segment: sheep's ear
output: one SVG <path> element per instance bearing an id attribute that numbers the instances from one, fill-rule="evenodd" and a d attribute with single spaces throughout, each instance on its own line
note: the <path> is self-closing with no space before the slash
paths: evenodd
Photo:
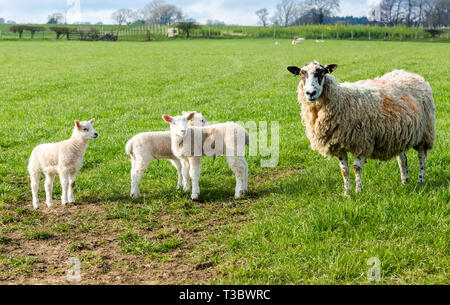
<path id="1" fill-rule="evenodd" d="M 95 119 L 93 118 L 89 121 L 90 123 L 90 124 L 94 125 L 95 121 Z"/>
<path id="2" fill-rule="evenodd" d="M 296 66 L 290 66 L 286 68 L 288 69 L 287 70 L 296 76 L 300 74 L 301 69 Z"/>
<path id="3" fill-rule="evenodd" d="M 172 117 L 171 117 L 167 115 L 163 115 L 162 117 L 164 121 L 168 123 L 172 123 Z"/>
<path id="4" fill-rule="evenodd" d="M 324 68 L 329 72 L 327 73 L 331 74 L 337 69 L 338 65 L 336 64 L 331 64 L 326 67 Z"/>
<path id="5" fill-rule="evenodd" d="M 80 122 L 77 120 L 74 121 L 76 127 L 79 128 L 80 126 Z"/>
<path id="6" fill-rule="evenodd" d="M 192 112 L 188 114 L 190 115 L 187 116 L 187 119 L 188 121 L 193 119 L 195 114 L 196 114 L 196 112 Z"/>
<path id="7" fill-rule="evenodd" d="M 196 113 L 196 111 L 184 111 L 183 110 L 182 115 L 185 116 L 191 113 L 192 112 Z"/>

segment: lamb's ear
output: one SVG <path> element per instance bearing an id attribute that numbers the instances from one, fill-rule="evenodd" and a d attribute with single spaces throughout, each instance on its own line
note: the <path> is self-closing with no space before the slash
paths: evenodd
<path id="1" fill-rule="evenodd" d="M 301 69 L 296 66 L 290 66 L 286 68 L 288 69 L 287 70 L 296 76 L 300 74 Z"/>
<path id="2" fill-rule="evenodd" d="M 195 114 L 196 114 L 196 112 L 192 112 L 188 114 L 190 115 L 187 116 L 187 120 L 189 121 L 193 119 Z"/>
<path id="3" fill-rule="evenodd" d="M 76 127 L 79 128 L 80 126 L 80 122 L 77 120 L 74 121 Z"/>
<path id="4" fill-rule="evenodd" d="M 95 121 L 95 119 L 93 118 L 89 121 L 91 125 L 94 125 Z"/>
<path id="5" fill-rule="evenodd" d="M 172 123 L 172 117 L 171 117 L 167 115 L 163 115 L 162 117 L 164 121 L 168 123 Z"/>
<path id="6" fill-rule="evenodd" d="M 182 111 L 182 115 L 185 116 L 191 113 L 192 112 L 196 113 L 196 111 Z"/>
<path id="7" fill-rule="evenodd" d="M 338 65 L 336 64 L 331 64 L 325 67 L 325 69 L 329 72 L 327 73 L 331 74 L 337 69 Z"/>

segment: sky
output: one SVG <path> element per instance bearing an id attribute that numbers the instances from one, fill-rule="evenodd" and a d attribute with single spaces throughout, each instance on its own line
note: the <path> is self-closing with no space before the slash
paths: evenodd
<path id="1" fill-rule="evenodd" d="M 67 5 L 79 3 L 81 10 L 81 14 L 76 16 L 74 8 L 68 11 L 68 20 L 76 18 L 83 22 L 87 22 L 96 23 L 100 21 L 106 24 L 112 24 L 111 14 L 116 10 L 122 8 L 139 9 L 143 7 L 152 0 L 39 0 L 0 0 L 0 18 L 7 20 L 13 20 L 19 23 L 46 23 L 48 15 L 55 12 L 64 12 L 69 6 Z M 272 12 L 280 0 L 166 0 L 167 3 L 173 4 L 181 8 L 186 16 L 196 19 L 199 23 L 205 23 L 209 19 L 224 21 L 226 24 L 257 25 L 257 18 L 255 11 L 264 7 L 268 9 Z M 336 15 L 343 16 L 349 15 L 358 16 L 366 16 L 370 6 L 380 0 L 340 0 L 340 12 Z"/>

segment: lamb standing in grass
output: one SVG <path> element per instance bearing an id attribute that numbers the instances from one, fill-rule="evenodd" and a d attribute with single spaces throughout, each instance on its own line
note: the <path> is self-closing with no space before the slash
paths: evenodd
<path id="1" fill-rule="evenodd" d="M 41 144 L 34 148 L 29 159 L 28 170 L 30 175 L 33 204 L 34 209 L 39 209 L 38 187 L 39 185 L 40 174 L 44 172 L 45 178 L 46 205 L 49 207 L 53 206 L 52 193 L 54 179 L 56 174 L 60 176 L 62 191 L 61 203 L 64 205 L 75 202 L 73 194 L 73 187 L 74 189 L 76 175 L 82 166 L 83 159 L 89 140 L 98 138 L 98 134 L 93 127 L 94 119 L 88 121 L 75 121 L 75 125 L 70 139 L 57 143 Z"/>
<path id="2" fill-rule="evenodd" d="M 170 124 L 171 146 L 173 154 L 180 159 L 182 165 L 183 187 L 185 191 L 190 191 L 190 185 L 189 180 L 192 179 L 192 190 L 191 199 L 196 200 L 200 194 L 199 183 L 199 178 L 201 170 L 201 156 L 218 156 L 225 155 L 230 168 L 236 176 L 235 198 L 239 200 L 248 190 L 248 166 L 244 156 L 245 154 L 245 146 L 249 144 L 249 135 L 245 129 L 237 124 L 230 122 L 202 127 L 189 127 L 188 123 L 193 117 L 195 113 L 191 113 L 187 115 L 172 117 L 163 114 L 163 119 Z"/>
<path id="3" fill-rule="evenodd" d="M 126 145 L 126 152 L 131 158 L 131 162 L 132 166 L 131 171 L 131 197 L 136 198 L 140 197 L 139 184 L 140 179 L 150 163 L 154 159 L 169 159 L 170 161 L 177 170 L 178 176 L 178 181 L 177 188 L 180 189 L 183 184 L 183 177 L 181 171 L 182 167 L 179 159 L 175 157 L 171 150 L 171 144 L 170 131 L 162 131 L 160 132 L 149 132 L 137 134 L 128 141 Z M 190 126 L 202 126 L 209 125 L 208 123 L 201 113 L 192 112 L 194 113 L 193 119 L 189 122 Z M 183 115 L 187 114 L 189 112 L 183 112 Z"/>
<path id="4" fill-rule="evenodd" d="M 347 153 L 352 153 L 355 157 L 353 166 L 356 177 L 356 191 L 363 191 L 361 176 L 362 168 L 367 158 L 384 161 L 396 156 L 399 164 L 402 183 L 406 183 L 409 179 L 406 156 L 405 152 L 412 148 L 418 151 L 420 166 L 418 183 L 424 183 L 426 158 L 427 152 L 433 148 L 435 136 L 435 108 L 431 87 L 421 76 L 401 70 L 396 70 L 376 79 L 359 81 L 355 83 L 345 83 L 339 84 L 331 74 L 338 66 L 329 64 L 326 68 L 315 61 L 300 68 L 292 66 L 287 69 L 295 75 L 301 75 L 302 79 L 298 87 L 298 99 L 302 109 L 302 119 L 306 127 L 306 134 L 311 143 L 311 147 L 325 156 L 339 158 L 346 194 L 350 191 L 349 175 Z"/>

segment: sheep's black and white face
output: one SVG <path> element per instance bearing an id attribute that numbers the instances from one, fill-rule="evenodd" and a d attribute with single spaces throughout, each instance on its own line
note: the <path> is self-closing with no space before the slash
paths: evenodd
<path id="1" fill-rule="evenodd" d="M 288 70 L 295 75 L 300 75 L 302 79 L 303 89 L 305 96 L 305 98 L 311 102 L 315 102 L 319 98 L 322 93 L 326 74 L 331 74 L 338 66 L 334 64 L 325 67 L 316 61 L 315 61 L 300 68 L 292 66 L 288 67 Z"/>

